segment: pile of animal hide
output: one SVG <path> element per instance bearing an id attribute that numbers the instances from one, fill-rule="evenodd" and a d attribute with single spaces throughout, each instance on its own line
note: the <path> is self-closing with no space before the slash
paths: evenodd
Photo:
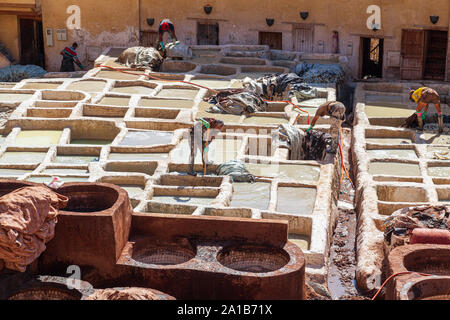
<path id="1" fill-rule="evenodd" d="M 161 66 L 164 61 L 164 58 L 158 50 L 152 47 L 146 47 L 139 46 L 133 47 L 124 50 L 117 60 L 117 62 L 131 68 L 138 68 L 142 67 L 145 68 L 149 68 L 153 71 L 159 71 Z"/>
<path id="2" fill-rule="evenodd" d="M 9 269 L 24 272 L 27 266 L 37 259 L 46 248 L 45 244 L 54 237 L 54 232 L 57 221 L 58 210 L 65 207 L 68 202 L 68 198 L 58 194 L 46 187 L 42 186 L 35 186 L 31 187 L 24 187 L 0 197 L 0 260 L 3 260 L 5 267 Z"/>

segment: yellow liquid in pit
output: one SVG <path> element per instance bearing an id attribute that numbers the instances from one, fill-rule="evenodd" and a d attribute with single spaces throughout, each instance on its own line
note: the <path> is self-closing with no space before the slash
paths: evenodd
<path id="1" fill-rule="evenodd" d="M 299 247 L 300 249 L 305 250 L 309 250 L 311 240 L 309 236 L 298 234 L 294 234 L 290 233 L 288 236 L 288 240 Z"/>
<path id="2" fill-rule="evenodd" d="M 388 162 L 372 162 L 369 166 L 369 173 L 373 175 L 379 175 L 404 176 L 421 176 L 419 165 L 415 164 L 402 163 Z"/>
<path id="3" fill-rule="evenodd" d="M 383 117 L 408 117 L 413 114 L 416 110 L 411 109 L 395 107 L 375 106 L 371 105 L 366 105 L 365 107 L 365 111 L 366 115 L 370 118 Z"/>
<path id="4" fill-rule="evenodd" d="M 62 131 L 46 130 L 27 130 L 23 131 L 20 131 L 15 140 L 15 145 L 28 146 L 49 146 L 58 143 L 62 135 Z"/>

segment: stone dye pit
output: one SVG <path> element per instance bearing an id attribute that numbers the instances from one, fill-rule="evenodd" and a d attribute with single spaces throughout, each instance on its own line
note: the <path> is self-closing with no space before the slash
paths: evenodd
<path id="1" fill-rule="evenodd" d="M 409 270 L 422 272 L 417 268 L 404 265 L 399 257 L 390 259 L 398 254 L 403 256 L 405 252 L 418 261 L 422 260 L 426 264 L 432 264 L 428 253 L 415 245 L 411 246 L 401 246 L 391 251 L 389 258 L 391 264 L 389 272 L 384 272 L 383 263 L 388 258 L 389 250 L 385 247 L 383 233 L 385 229 L 382 222 L 398 209 L 425 204 L 435 205 L 448 203 L 448 195 L 450 188 L 450 158 L 445 156 L 448 148 L 448 142 L 444 139 L 450 130 L 447 123 L 442 134 L 438 134 L 436 123 L 425 122 L 427 126 L 423 132 L 413 129 L 401 128 L 400 125 L 414 112 L 416 105 L 409 102 L 408 89 L 422 86 L 418 83 L 400 83 L 393 87 L 391 83 L 359 83 L 355 91 L 352 156 L 354 163 L 356 194 L 356 205 L 359 216 L 357 232 L 357 262 L 356 275 L 358 286 L 361 290 L 372 292 L 380 287 L 385 278 L 397 272 Z M 402 299 L 409 300 L 430 298 L 450 292 L 450 285 L 439 286 L 432 284 L 439 280 L 432 277 L 428 280 L 424 277 L 417 279 L 417 275 L 407 275 L 398 277 L 388 284 L 386 299 Z M 446 97 L 450 92 L 449 84 L 438 84 L 431 86 Z M 437 114 L 434 107 L 431 103 L 426 117 L 432 119 Z M 448 116 L 449 108 L 444 103 L 442 112 Z M 442 250 L 437 246 L 430 245 L 430 250 L 438 250 Z M 375 104 L 374 101 L 383 101 L 383 104 Z M 435 277 L 442 276 L 436 273 Z"/>
<path id="2" fill-rule="evenodd" d="M 211 94 L 210 90 L 192 84 L 213 88 L 242 88 L 241 78 L 288 72 L 288 68 L 274 65 L 273 61 L 263 58 L 244 59 L 224 56 L 222 50 L 212 50 L 188 63 L 174 61 L 164 66 L 161 73 L 117 67 L 138 74 L 134 75 L 109 70 L 100 66 L 111 62 L 108 50 L 96 62 L 96 68 L 89 71 L 80 79 L 59 79 L 50 87 L 43 83 L 36 87 L 35 80 L 24 80 L 12 88 L 0 89 L 0 103 L 12 103 L 16 108 L 1 133 L 4 138 L 0 152 L 0 176 L 37 183 L 48 182 L 56 174 L 66 182 L 64 192 L 75 198 L 61 215 L 57 234 L 38 262 L 40 275 L 62 273 L 61 264 L 77 264 L 89 266 L 97 270 L 85 280 L 97 287 L 142 286 L 157 289 L 179 298 L 229 299 L 234 298 L 301 298 L 304 279 L 327 283 L 330 243 L 336 219 L 339 178 L 339 162 L 288 161 L 288 150 L 275 145 L 270 136 L 271 131 L 286 122 L 304 130 L 309 127 L 307 114 L 294 112 L 293 107 L 285 103 L 269 103 L 268 112 L 242 116 L 210 114 L 204 100 Z M 198 154 L 194 170 L 200 173 L 197 177 L 187 176 L 189 152 L 186 133 L 196 117 L 209 116 L 224 120 L 225 129 L 210 146 L 205 177 Z M 424 179 L 423 174 L 429 167 L 423 162 L 421 149 L 416 147 L 417 136 L 398 135 L 390 128 L 396 138 L 405 140 L 412 149 L 402 149 L 367 139 L 364 144 L 373 145 L 370 156 L 377 161 L 391 155 L 397 160 L 417 166 L 420 172 L 412 178 Z M 257 178 L 254 184 L 232 182 L 229 177 L 214 175 L 218 165 L 230 159 L 242 160 Z M 318 98 L 305 101 L 301 104 L 312 116 L 320 103 L 337 100 L 335 85 L 323 85 L 314 88 L 319 92 Z M 77 190 L 73 182 L 110 183 L 121 188 L 93 184 L 84 191 Z M 329 133 L 331 121 L 326 118 L 318 120 L 316 128 Z M 390 140 L 376 130 L 369 137 Z M 180 277 L 193 279 L 180 286 Z M 247 289 L 256 283 L 259 288 L 252 293 Z M 212 270 L 217 277 L 211 278 L 206 270 Z M 380 204 L 395 202 L 386 197 Z M 101 243 L 96 239 L 96 234 L 103 234 Z M 72 243 L 67 243 L 70 237 L 79 237 Z M 203 59 L 212 60 L 205 64 L 197 63 Z M 428 191 L 419 195 L 428 199 Z M 75 230 L 83 230 L 81 237 Z"/>

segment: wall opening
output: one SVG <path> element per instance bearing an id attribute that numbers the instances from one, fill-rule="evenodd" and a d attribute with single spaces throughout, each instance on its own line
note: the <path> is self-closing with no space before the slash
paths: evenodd
<path id="1" fill-rule="evenodd" d="M 361 38 L 361 45 L 362 49 L 361 56 L 361 78 L 365 79 L 374 78 L 382 78 L 383 60 L 383 51 L 384 39 L 374 38 Z"/>
<path id="2" fill-rule="evenodd" d="M 219 45 L 219 24 L 217 23 L 198 23 L 197 26 L 197 44 L 200 45 Z"/>
<path id="3" fill-rule="evenodd" d="M 20 64 L 24 65 L 29 64 L 38 65 L 45 69 L 45 62 L 44 41 L 43 34 L 42 21 L 35 19 L 19 18 L 20 34 Z"/>
<path id="4" fill-rule="evenodd" d="M 424 79 L 429 80 L 445 80 L 445 71 L 447 55 L 447 46 L 448 32 L 442 31 L 429 30 L 425 32 L 425 47 L 424 54 L 425 52 L 424 63 Z"/>
<path id="5" fill-rule="evenodd" d="M 146 47 L 157 47 L 158 37 L 158 32 L 154 31 L 142 31 L 141 34 L 140 45 Z"/>
<path id="6" fill-rule="evenodd" d="M 304 26 L 306 27 L 296 28 L 293 31 L 294 38 L 293 41 L 293 47 L 294 51 L 308 53 L 312 53 L 313 49 L 313 31 L 312 27 L 308 27 Z"/>
<path id="7" fill-rule="evenodd" d="M 282 33 L 280 32 L 259 32 L 259 45 L 268 45 L 270 49 L 275 50 L 282 50 Z"/>

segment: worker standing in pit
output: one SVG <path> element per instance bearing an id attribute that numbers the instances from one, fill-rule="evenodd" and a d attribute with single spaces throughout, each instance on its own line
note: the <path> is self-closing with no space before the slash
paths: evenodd
<path id="1" fill-rule="evenodd" d="M 78 45 L 75 41 L 75 43 L 73 43 L 71 47 L 65 47 L 60 53 L 63 57 L 60 70 L 62 72 L 71 72 L 75 71 L 74 63 L 76 63 L 83 71 L 84 67 L 79 60 L 76 51 L 77 47 L 78 49 Z"/>
<path id="2" fill-rule="evenodd" d="M 438 120 L 439 132 L 442 133 L 443 131 L 443 116 L 441 111 L 440 102 L 440 97 L 438 93 L 433 89 L 426 87 L 422 87 L 415 90 L 411 90 L 409 96 L 410 100 L 418 104 L 416 108 L 416 112 L 418 123 L 419 130 L 423 130 L 423 124 L 426 114 L 428 110 L 429 103 L 433 103 L 436 109 L 438 116 Z"/>
<path id="3" fill-rule="evenodd" d="M 175 28 L 172 22 L 168 19 L 163 19 L 165 20 L 162 20 L 159 26 L 159 32 L 158 30 L 159 35 L 159 39 L 158 50 L 161 51 L 165 51 L 165 47 L 164 43 L 163 38 L 164 33 L 168 32 L 171 39 L 177 43 L 178 43 L 178 41 L 175 32 Z"/>
<path id="4" fill-rule="evenodd" d="M 212 118 L 197 118 L 193 126 L 189 129 L 190 149 L 190 168 L 188 174 L 195 176 L 198 174 L 194 171 L 194 165 L 196 152 L 199 148 L 202 153 L 202 164 L 205 169 L 207 158 L 208 148 L 209 144 L 213 141 L 216 135 L 223 129 L 224 125 L 223 121 Z"/>
<path id="5" fill-rule="evenodd" d="M 340 137 L 340 132 L 343 121 L 345 121 L 345 115 L 346 109 L 344 105 L 340 102 L 335 101 L 331 101 L 323 104 L 318 108 L 309 128 L 306 131 L 307 134 L 312 130 L 316 123 L 319 117 L 328 116 L 331 118 L 330 134 L 332 137 L 331 152 L 336 154 L 338 146 Z"/>

